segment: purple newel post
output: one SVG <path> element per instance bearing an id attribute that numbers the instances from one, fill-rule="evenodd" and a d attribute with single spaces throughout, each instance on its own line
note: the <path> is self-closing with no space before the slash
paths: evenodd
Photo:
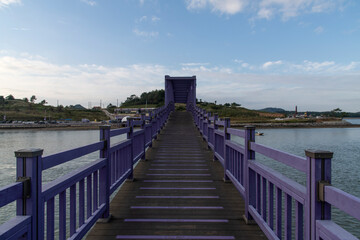
<path id="1" fill-rule="evenodd" d="M 231 135 L 227 133 L 227 129 L 230 128 L 231 124 L 230 123 L 230 118 L 225 118 L 224 121 L 225 121 L 224 128 L 225 137 L 224 142 L 224 178 L 224 182 L 226 182 L 230 181 L 226 173 L 228 165 L 227 160 L 228 162 L 228 155 L 226 145 L 226 141 L 231 139 Z"/>
<path id="2" fill-rule="evenodd" d="M 146 147 L 145 149 L 146 139 L 146 127 L 145 129 L 146 122 L 146 118 L 145 113 L 142 113 L 141 116 L 142 123 L 141 128 L 142 129 L 144 130 L 144 134 L 143 135 L 144 139 L 143 150 L 143 155 L 141 157 L 142 160 L 145 160 L 145 155 Z"/>
<path id="3" fill-rule="evenodd" d="M 133 155 L 134 149 L 133 132 L 133 119 L 131 118 L 127 118 L 127 127 L 130 127 L 130 130 L 128 134 L 127 135 L 127 139 L 130 139 L 132 141 L 131 144 L 131 149 L 130 154 L 129 165 L 131 168 L 131 172 L 128 178 L 128 180 L 133 181 L 134 177 L 133 176 L 133 163 L 134 153 Z"/>
<path id="4" fill-rule="evenodd" d="M 32 215 L 32 225 L 31 230 L 32 234 L 31 239 L 43 239 L 44 219 L 44 209 L 43 204 L 41 200 L 42 184 L 42 159 L 43 149 L 37 149 L 22 149 L 15 152 L 16 161 L 17 169 L 17 181 L 24 182 L 23 193 L 23 199 L 17 200 L 16 207 L 17 215 Z M 25 184 L 25 182 L 29 183 L 30 180 L 30 184 Z"/>
<path id="5" fill-rule="evenodd" d="M 109 125 L 103 125 L 105 126 L 100 126 L 100 141 L 104 141 L 104 147 L 100 152 L 100 158 L 106 158 L 106 167 L 102 168 L 99 172 L 100 177 L 99 186 L 99 203 L 100 205 L 104 203 L 105 203 L 106 207 L 106 209 L 103 215 L 102 214 L 102 218 L 110 218 L 110 214 L 109 212 L 110 206 L 109 202 L 110 194 L 110 185 L 111 171 L 110 173 L 111 165 L 110 156 L 109 152 L 110 146 L 110 130 L 111 126 Z"/>
<path id="6" fill-rule="evenodd" d="M 328 151 L 312 150 L 306 150 L 305 152 L 307 159 L 307 202 L 308 206 L 305 213 L 305 238 L 310 239 L 316 239 L 316 220 L 331 220 L 331 205 L 325 202 L 320 201 L 319 196 L 319 183 L 324 182 L 331 183 L 331 160 L 333 156 L 333 153 Z"/>
<path id="7" fill-rule="evenodd" d="M 245 149 L 244 160 L 244 167 L 243 171 L 244 177 L 245 199 L 245 213 L 244 218 L 246 223 L 249 223 L 250 220 L 252 220 L 252 216 L 249 213 L 249 205 L 253 205 L 255 208 L 256 204 L 256 176 L 255 172 L 248 167 L 248 161 L 256 160 L 255 159 L 255 152 L 250 149 L 250 142 L 255 142 L 255 127 L 253 126 L 245 126 L 245 138 L 244 145 Z"/>

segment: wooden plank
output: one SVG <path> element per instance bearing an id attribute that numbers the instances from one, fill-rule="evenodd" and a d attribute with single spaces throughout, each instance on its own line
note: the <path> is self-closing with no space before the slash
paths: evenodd
<path id="1" fill-rule="evenodd" d="M 244 202 L 234 185 L 223 181 L 224 171 L 219 161 L 213 161 L 213 155 L 193 124 L 191 116 L 188 112 L 175 112 L 170 119 L 161 133 L 146 153 L 146 161 L 140 161 L 134 170 L 134 182 L 124 182 L 121 188 L 110 204 L 110 212 L 113 218 L 107 223 L 97 223 L 88 235 L 86 239 L 234 239 L 266 239 L 265 235 L 257 225 L 246 225 L 242 218 L 244 211 Z"/>

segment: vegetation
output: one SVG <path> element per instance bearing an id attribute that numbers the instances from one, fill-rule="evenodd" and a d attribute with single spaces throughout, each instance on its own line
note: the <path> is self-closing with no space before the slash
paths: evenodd
<path id="1" fill-rule="evenodd" d="M 11 95 L 4 98 L 4 96 L 0 96 L 0 114 L 1 118 L 0 121 L 4 120 L 4 116 L 6 116 L 6 120 L 27 121 L 41 121 L 45 119 L 48 120 L 52 120 L 71 119 L 75 121 L 79 121 L 84 118 L 86 118 L 92 121 L 96 119 L 97 120 L 106 120 L 109 118 L 100 110 L 88 110 L 84 108 L 80 110 L 74 107 L 79 105 L 72 106 L 72 105 L 63 107 L 65 106 L 60 105 L 56 107 L 52 106 L 46 106 L 46 100 L 43 100 L 39 103 L 35 103 L 36 99 L 34 95 L 30 97 L 30 101 L 26 98 L 20 99 L 16 99 Z"/>
<path id="2" fill-rule="evenodd" d="M 274 120 L 274 118 L 279 117 L 284 117 L 284 114 L 262 112 L 254 110 L 251 110 L 241 107 L 241 105 L 236 103 L 225 103 L 224 105 L 220 104 L 205 102 L 197 102 L 197 106 L 200 107 L 213 114 L 217 113 L 220 118 L 226 117 L 230 117 L 233 122 L 241 122 L 243 123 L 250 122 L 254 123 L 259 122 L 266 122 Z"/>
<path id="3" fill-rule="evenodd" d="M 165 90 L 154 90 L 150 92 L 143 92 L 139 97 L 134 94 L 127 98 L 124 103 L 121 104 L 121 107 L 127 107 L 140 105 L 144 105 L 148 104 L 149 105 L 154 105 L 157 107 L 164 105 L 165 99 Z"/>

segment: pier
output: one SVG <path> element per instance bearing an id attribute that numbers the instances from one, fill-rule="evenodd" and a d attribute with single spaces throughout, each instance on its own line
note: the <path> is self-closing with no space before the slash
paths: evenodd
<path id="1" fill-rule="evenodd" d="M 241 129 L 231 128 L 231 119 L 223 119 L 196 106 L 196 77 L 175 77 L 165 76 L 165 105 L 140 118 L 128 120 L 127 127 L 113 130 L 108 126 L 101 126 L 99 141 L 89 145 L 47 156 L 42 156 L 43 149 L 23 149 L 15 152 L 17 167 L 17 182 L 0 189 L 0 208 L 16 200 L 16 217 L 0 226 L 0 239 L 96 239 L 358 239 L 331 220 L 331 207 L 335 207 L 360 221 L 360 199 L 331 185 L 331 166 L 332 152 L 317 150 L 305 150 L 306 157 L 299 157 L 255 142 L 255 127 L 247 126 Z M 46 184 L 42 183 L 42 171 L 94 152 L 99 152 L 99 156 L 90 163 Z M 284 164 L 306 175 L 306 184 L 302 185 L 256 160 L 256 155 L 262 155 Z M 175 111 L 174 103 L 186 103 L 187 112 Z M 126 140 L 115 142 L 112 137 L 126 134 Z M 241 141 L 233 141 L 235 136 Z"/>

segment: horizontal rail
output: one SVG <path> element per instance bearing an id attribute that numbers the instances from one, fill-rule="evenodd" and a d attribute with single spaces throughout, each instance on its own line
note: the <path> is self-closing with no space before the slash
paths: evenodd
<path id="1" fill-rule="evenodd" d="M 23 190 L 23 183 L 21 182 L 16 182 L 4 187 L 0 188 L 0 208 L 18 199 L 22 198 Z"/>
<path id="2" fill-rule="evenodd" d="M 92 163 L 77 169 L 70 173 L 60 177 L 53 181 L 47 184 L 43 187 L 42 196 L 44 200 L 45 201 L 50 200 L 48 199 L 52 198 L 61 192 L 72 186 L 74 184 L 85 178 L 92 173 L 98 170 L 106 165 L 106 159 L 98 159 Z"/>
<path id="3" fill-rule="evenodd" d="M 245 131 L 243 130 L 232 128 L 228 128 L 227 131 L 228 134 L 234 135 L 240 137 L 245 138 Z"/>
<path id="4" fill-rule="evenodd" d="M 125 140 L 124 140 L 118 143 L 114 144 L 110 147 L 110 153 L 111 153 L 115 151 L 119 150 L 129 145 L 131 145 L 132 141 L 131 139 L 127 139 Z"/>
<path id="5" fill-rule="evenodd" d="M 47 156 L 42 158 L 42 171 L 69 161 L 83 156 L 99 150 L 104 148 L 104 144 L 105 144 L 103 141 L 91 144 L 81 147 L 73 149 L 59 153 Z"/>
<path id="6" fill-rule="evenodd" d="M 215 129 L 217 130 L 214 130 L 214 134 L 215 134 L 225 137 L 225 133 L 223 131 L 219 130 Z"/>
<path id="7" fill-rule="evenodd" d="M 316 239 L 321 239 L 325 240 L 329 239 L 336 240 L 345 240 L 343 239 L 350 240 L 358 240 L 358 238 L 357 238 L 348 232 L 332 221 L 328 220 L 317 220 L 316 223 L 317 234 Z"/>
<path id="8" fill-rule="evenodd" d="M 252 150 L 265 156 L 285 164 L 298 170 L 306 173 L 307 169 L 306 163 L 306 159 L 295 155 L 278 150 L 253 142 L 251 142 L 250 145 L 251 150 Z"/>
<path id="9" fill-rule="evenodd" d="M 306 187 L 285 176 L 269 167 L 266 166 L 258 162 L 254 161 L 249 161 L 249 167 L 272 183 L 277 187 L 300 203 L 305 205 L 306 191 Z"/>
<path id="10" fill-rule="evenodd" d="M 332 186 L 325 186 L 325 201 L 330 204 L 338 208 L 353 217 L 359 220 L 360 220 L 360 198 L 354 196 L 350 194 Z"/>
<path id="11" fill-rule="evenodd" d="M 31 221 L 32 217 L 30 216 L 17 216 L 1 225 L 0 226 L 0 239 L 20 239 L 23 235 L 27 233 L 28 234 L 28 238 L 30 238 L 29 235 L 31 235 Z"/>
<path id="12" fill-rule="evenodd" d="M 126 128 L 115 129 L 110 131 L 110 137 L 112 137 L 120 135 L 127 133 L 131 132 L 130 131 L 130 127 L 126 127 Z"/>
<path id="13" fill-rule="evenodd" d="M 240 153 L 245 154 L 245 150 L 244 147 L 230 140 L 225 140 L 225 145 L 236 151 L 238 151 Z"/>
<path id="14" fill-rule="evenodd" d="M 145 130 L 143 129 L 135 131 L 134 130 L 133 135 L 134 137 L 139 135 L 144 134 Z"/>
<path id="15" fill-rule="evenodd" d="M 229 170 L 226 170 L 226 174 L 230 179 L 236 188 L 243 197 L 245 197 L 245 187 L 242 185 L 240 183 L 233 175 Z"/>

